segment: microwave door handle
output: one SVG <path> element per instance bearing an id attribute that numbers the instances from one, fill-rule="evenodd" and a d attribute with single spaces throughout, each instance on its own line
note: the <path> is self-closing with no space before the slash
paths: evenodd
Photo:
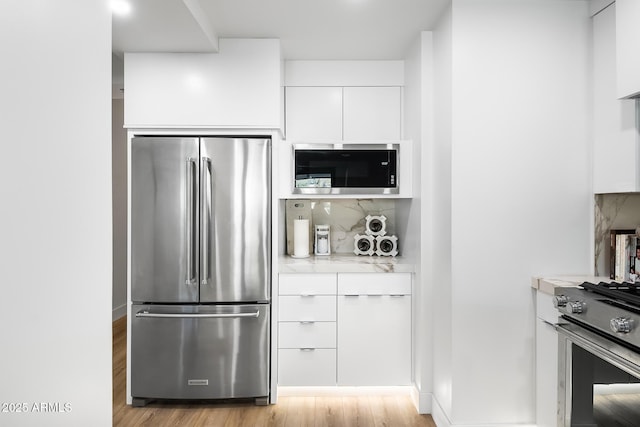
<path id="1" fill-rule="evenodd" d="M 211 167 L 211 159 L 203 156 L 202 161 L 201 186 L 202 196 L 202 210 L 201 214 L 202 222 L 202 277 L 201 284 L 204 285 L 208 284 L 210 273 L 210 262 L 209 245 L 211 222 L 211 190 L 212 186 Z"/>
<path id="2" fill-rule="evenodd" d="M 195 200 L 194 196 L 195 188 L 194 175 L 196 166 L 194 158 L 187 158 L 186 179 L 186 224 L 186 241 L 187 273 L 186 284 L 189 285 L 193 284 L 195 279 L 194 247 L 195 237 L 195 218 L 194 220 L 195 208 L 194 204 Z"/>

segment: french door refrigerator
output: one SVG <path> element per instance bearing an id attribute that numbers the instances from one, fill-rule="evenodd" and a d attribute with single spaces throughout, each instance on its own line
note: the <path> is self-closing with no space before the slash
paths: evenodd
<path id="1" fill-rule="evenodd" d="M 271 239 L 271 142 L 269 138 L 167 137 L 133 137 L 131 149 L 131 391 L 134 406 L 142 406 L 152 399 L 198 399 L 255 398 L 258 404 L 267 404 L 269 391 Z"/>

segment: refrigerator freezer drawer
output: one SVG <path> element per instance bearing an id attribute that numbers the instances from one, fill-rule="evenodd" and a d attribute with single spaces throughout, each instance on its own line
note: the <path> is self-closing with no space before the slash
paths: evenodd
<path id="1" fill-rule="evenodd" d="M 264 304 L 244 305 L 206 306 L 132 305 L 131 391 L 132 397 L 145 399 L 208 399 L 266 397 L 269 393 L 269 304 Z"/>

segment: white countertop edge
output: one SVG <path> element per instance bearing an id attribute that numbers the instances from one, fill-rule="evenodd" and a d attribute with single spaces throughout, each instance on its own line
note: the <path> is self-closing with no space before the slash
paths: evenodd
<path id="1" fill-rule="evenodd" d="M 609 282 L 612 280 L 608 277 L 603 276 L 575 275 L 568 275 L 562 276 L 538 277 L 535 276 L 531 278 L 531 287 L 541 292 L 553 295 L 556 287 L 575 287 L 580 285 L 585 282 L 597 284 L 601 282 Z"/>
<path id="2" fill-rule="evenodd" d="M 308 258 L 293 258 L 289 256 L 279 256 L 278 273 L 378 273 L 411 273 L 415 272 L 415 263 L 411 260 L 405 257 L 358 256 L 346 254 L 323 256 L 310 255 Z"/>

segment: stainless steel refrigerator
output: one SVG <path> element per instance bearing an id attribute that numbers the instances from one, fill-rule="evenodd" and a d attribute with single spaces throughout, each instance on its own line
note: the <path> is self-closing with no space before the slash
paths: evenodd
<path id="1" fill-rule="evenodd" d="M 271 141 L 267 138 L 169 137 L 134 137 L 131 149 L 131 278 L 132 323 L 131 344 L 131 392 L 134 406 L 144 405 L 149 399 L 195 399 L 256 398 L 256 403 L 267 404 L 269 394 L 271 253 Z"/>

